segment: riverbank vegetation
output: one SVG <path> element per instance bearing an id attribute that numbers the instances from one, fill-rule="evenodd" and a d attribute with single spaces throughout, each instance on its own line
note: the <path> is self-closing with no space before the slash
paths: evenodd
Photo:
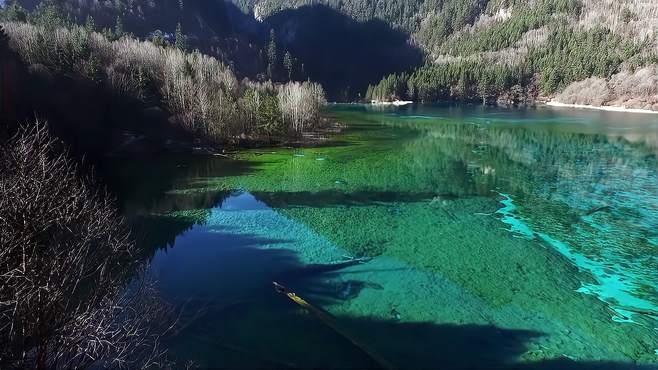
<path id="1" fill-rule="evenodd" d="M 178 46 L 185 44 L 177 41 L 171 44 L 137 40 L 117 26 L 113 31 L 97 32 L 91 19 L 83 26 L 73 24 L 60 15 L 55 4 L 36 8 L 32 14 L 21 16 L 18 10 L 6 10 L 4 28 L 9 38 L 9 44 L 21 57 L 31 70 L 85 79 L 110 88 L 118 94 L 136 98 L 148 105 L 160 107 L 169 113 L 170 121 L 196 136 L 217 143 L 235 142 L 240 139 L 267 140 L 281 140 L 315 128 L 320 122 L 319 113 L 326 101 L 322 87 L 312 82 L 290 82 L 285 84 L 255 83 L 248 80 L 239 80 L 230 68 L 217 60 L 197 51 L 189 52 Z M 30 22 L 20 22 L 21 18 Z"/>
<path id="2" fill-rule="evenodd" d="M 0 274 L 2 281 L 0 288 L 0 368 L 84 368 L 89 366 L 134 368 L 144 366 L 165 366 L 166 357 L 159 345 L 160 335 L 166 331 L 165 323 L 173 321 L 167 315 L 166 306 L 140 278 L 126 280 L 125 272 L 139 270 L 138 254 L 127 227 L 107 194 L 98 190 L 97 184 L 82 175 L 59 141 L 50 135 L 45 125 L 37 123 L 22 128 L 14 137 L 0 145 L 0 238 Z"/>

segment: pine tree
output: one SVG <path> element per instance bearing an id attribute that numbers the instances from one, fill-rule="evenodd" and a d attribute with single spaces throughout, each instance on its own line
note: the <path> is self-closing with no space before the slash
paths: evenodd
<path id="1" fill-rule="evenodd" d="M 27 22 L 27 13 L 25 9 L 19 4 L 18 4 L 17 0 L 12 1 L 7 3 L 4 9 L 0 9 L 0 18 L 6 21 L 15 22 Z"/>
<path id="2" fill-rule="evenodd" d="M 365 100 L 369 102 L 373 100 L 373 86 L 369 84 L 366 92 L 365 99 Z"/>
<path id="3" fill-rule="evenodd" d="M 477 85 L 478 94 L 482 100 L 482 105 L 486 105 L 488 97 L 489 97 L 489 81 L 487 73 L 485 71 L 485 75 L 479 79 L 478 86 Z"/>
<path id="4" fill-rule="evenodd" d="M 154 31 L 151 37 L 151 42 L 155 45 L 160 47 L 164 47 L 168 46 L 168 42 L 166 40 L 162 31 L 158 30 Z"/>
<path id="5" fill-rule="evenodd" d="M 122 21 L 120 16 L 117 16 L 114 31 L 114 36 L 118 39 L 120 39 L 124 34 L 124 29 Z"/>
<path id="6" fill-rule="evenodd" d="M 60 12 L 59 8 L 54 2 L 50 0 L 42 1 L 31 14 L 32 22 L 49 30 L 53 30 L 63 24 L 63 21 Z"/>
<path id="7" fill-rule="evenodd" d="M 86 31 L 89 33 L 95 32 L 96 27 L 95 24 L 94 18 L 90 15 L 88 15 L 86 19 L 85 26 Z"/>
<path id="8" fill-rule="evenodd" d="M 292 56 L 290 52 L 286 50 L 283 60 L 283 65 L 287 72 L 289 81 L 292 80 L 292 76 L 294 68 L 294 61 Z"/>
<path id="9" fill-rule="evenodd" d="M 273 29 L 270 32 L 270 36 L 268 48 L 267 52 L 268 60 L 268 77 L 273 80 L 276 73 L 278 59 L 277 50 L 276 35 Z"/>
<path id="10" fill-rule="evenodd" d="M 175 33 L 175 47 L 182 51 L 186 51 L 187 49 L 187 36 L 183 33 L 181 24 L 180 21 L 177 25 Z"/>

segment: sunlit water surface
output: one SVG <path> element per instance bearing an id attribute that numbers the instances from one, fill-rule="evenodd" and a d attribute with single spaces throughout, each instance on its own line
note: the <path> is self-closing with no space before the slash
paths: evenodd
<path id="1" fill-rule="evenodd" d="M 202 156 L 177 156 L 121 164 L 112 176 L 121 190 L 125 212 L 137 229 L 160 291 L 181 313 L 176 335 L 167 342 L 173 358 L 191 360 L 201 367 L 232 368 L 306 368 L 583 369 L 617 369 L 656 368 L 658 336 L 655 314 L 658 310 L 658 120 L 657 116 L 563 109 L 509 110 L 477 107 L 431 106 L 379 109 L 338 105 L 327 113 L 346 127 L 321 147 L 264 149 L 240 152 L 236 159 Z M 272 288 L 275 280 L 334 317 L 332 325 L 305 310 Z"/>

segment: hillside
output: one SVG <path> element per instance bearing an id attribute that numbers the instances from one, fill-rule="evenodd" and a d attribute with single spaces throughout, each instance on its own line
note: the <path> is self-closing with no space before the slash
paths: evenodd
<path id="1" fill-rule="evenodd" d="M 656 78 L 654 65 L 657 52 L 658 2 L 635 0 L 614 1 L 610 0 L 414 0 L 410 1 L 390 0 L 369 1 L 307 0 L 286 1 L 274 0 L 233 1 L 243 10 L 253 12 L 258 19 L 266 19 L 287 9 L 322 4 L 361 22 L 379 20 L 408 35 L 410 43 L 424 50 L 428 62 L 420 69 L 410 68 L 407 73 L 391 75 L 369 89 L 367 98 L 378 100 L 405 99 L 432 101 L 447 99 L 481 100 L 487 102 L 522 104 L 557 97 L 566 103 L 626 105 L 648 109 L 658 109 L 657 87 L 649 82 Z M 629 79 L 641 83 L 622 84 L 618 81 Z"/>
<path id="2" fill-rule="evenodd" d="M 143 39 L 151 38 L 156 34 L 162 34 L 167 40 L 172 38 L 179 23 L 188 38 L 189 49 L 198 49 L 219 59 L 226 64 L 233 62 L 237 73 L 249 77 L 254 77 L 264 69 L 264 59 L 261 52 L 267 40 L 267 31 L 251 18 L 230 3 L 222 1 L 176 0 L 125 0 L 107 1 L 85 0 L 61 0 L 53 1 L 31 0 L 17 0 L 16 2 L 28 11 L 33 11 L 41 4 L 53 4 L 79 24 L 84 24 L 90 16 L 98 29 L 114 31 L 119 23 L 123 30 Z"/>
<path id="3" fill-rule="evenodd" d="M 155 42 L 138 40 L 116 30 L 108 34 L 98 32 L 90 25 L 81 26 L 70 23 L 52 7 L 42 12 L 29 13 L 29 22 L 0 20 L 0 51 L 4 71 L 0 78 L 3 89 L 3 99 L 15 100 L 17 104 L 9 104 L 0 111 L 0 120 L 11 125 L 36 116 L 48 121 L 59 134 L 75 144 L 74 149 L 105 152 L 119 151 L 128 144 L 147 139 L 160 142 L 157 146 L 186 145 L 183 141 L 194 141 L 198 147 L 202 142 L 213 146 L 278 142 L 297 138 L 323 121 L 319 116 L 321 108 L 326 102 L 322 86 L 312 82 L 259 82 L 238 78 L 229 67 L 212 57 L 196 51 L 189 52 L 179 43 L 161 45 Z M 135 136 L 126 140 L 125 132 Z"/>
<path id="4" fill-rule="evenodd" d="M 490 2 L 473 22 L 448 34 L 428 38 L 422 27 L 412 36 L 427 52 L 429 61 L 425 66 L 410 73 L 388 76 L 377 85 L 370 88 L 368 97 L 376 100 L 405 99 L 428 101 L 448 99 L 477 100 L 510 104 L 525 104 L 555 98 L 565 103 L 626 106 L 645 109 L 658 109 L 658 88 L 653 84 L 644 82 L 640 88 L 634 83 L 620 84 L 619 80 L 649 81 L 655 78 L 655 68 L 650 66 L 657 62 L 658 46 L 656 39 L 656 28 L 658 24 L 658 4 L 640 1 L 606 2 L 583 0 L 543 0 L 530 2 L 526 1 Z"/>
<path id="5" fill-rule="evenodd" d="M 230 0 L 121 0 L 110 2 L 90 0 L 63 0 L 57 2 L 82 22 L 87 15 L 92 15 L 100 27 L 112 28 L 120 17 L 126 30 L 144 39 L 157 30 L 172 33 L 180 22 L 192 47 L 214 56 L 230 66 L 238 75 L 254 79 L 297 80 L 309 79 L 322 83 L 330 100 L 338 101 L 403 99 L 416 101 L 463 100 L 510 104 L 528 104 L 557 97 L 564 103 L 629 105 L 636 108 L 655 109 L 658 102 L 655 84 L 643 83 L 641 89 L 616 82 L 631 76 L 637 80 L 655 77 L 653 65 L 657 60 L 658 3 L 639 0 L 413 0 Z M 35 7 L 38 0 L 19 0 L 26 8 Z M 272 39 L 276 44 L 272 55 Z"/>
<path id="6" fill-rule="evenodd" d="M 393 27 L 392 23 L 380 20 L 360 18 L 333 7 L 321 5 L 299 8 L 288 2 L 276 12 L 269 12 L 265 18 L 261 17 L 253 3 L 236 1 L 208 0 L 122 0 L 102 2 L 91 0 L 61 0 L 54 3 L 79 24 L 84 24 L 91 15 L 97 28 L 111 31 L 117 28 L 118 21 L 123 30 L 143 39 L 151 38 L 158 32 L 171 41 L 179 23 L 187 38 L 189 49 L 198 49 L 230 66 L 238 76 L 262 81 L 272 79 L 281 82 L 291 80 L 302 81 L 308 79 L 322 83 L 330 100 L 347 101 L 359 99 L 369 84 L 379 80 L 383 75 L 405 71 L 423 64 L 423 51 L 409 43 L 406 31 Z M 23 8 L 35 10 L 42 0 L 16 0 Z"/>

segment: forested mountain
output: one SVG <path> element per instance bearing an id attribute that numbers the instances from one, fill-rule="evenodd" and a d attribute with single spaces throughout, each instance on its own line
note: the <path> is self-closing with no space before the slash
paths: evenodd
<path id="1" fill-rule="evenodd" d="M 423 67 L 405 74 L 390 75 L 369 89 L 368 97 L 376 100 L 405 99 L 428 101 L 448 99 L 481 100 L 485 102 L 519 103 L 523 104 L 558 96 L 561 101 L 568 103 L 603 105 L 611 104 L 658 110 L 655 64 L 658 60 L 657 55 L 656 31 L 658 26 L 658 3 L 642 1 L 541 0 L 535 1 L 516 0 L 512 1 L 489 1 L 478 15 L 465 23 L 435 23 L 450 26 L 435 28 L 422 26 L 414 31 L 412 38 L 426 50 L 429 62 Z M 430 16 L 420 23 L 436 22 L 436 16 Z M 623 84 L 618 80 L 629 80 L 634 82 Z"/>
<path id="2" fill-rule="evenodd" d="M 658 108 L 655 66 L 657 60 L 658 2 L 637 0 L 419 0 L 404 1 L 398 0 L 235 0 L 236 4 L 244 11 L 251 11 L 259 19 L 265 19 L 286 9 L 320 4 L 334 9 L 359 21 L 380 20 L 407 34 L 410 42 L 425 51 L 427 62 L 422 68 L 388 76 L 368 90 L 368 98 L 379 100 L 404 99 L 431 101 L 446 99 L 481 100 L 487 102 L 524 103 L 560 94 L 560 99 L 570 103 L 597 104 L 613 103 L 651 109 Z M 634 81 L 623 85 L 622 80 Z"/>
<path id="3" fill-rule="evenodd" d="M 218 57 L 242 76 L 280 80 L 315 80 L 324 85 L 331 100 L 357 100 L 363 98 L 378 100 L 404 99 L 426 101 L 461 99 L 489 102 L 526 103 L 554 96 L 566 90 L 571 92 L 560 97 L 569 102 L 596 103 L 632 101 L 633 106 L 652 108 L 657 103 L 652 83 L 638 91 L 630 91 L 620 83 L 610 84 L 614 75 L 621 73 L 638 81 L 654 75 L 651 65 L 657 61 L 658 2 L 637 0 L 256 0 L 59 0 L 60 4 L 82 22 L 87 15 L 92 15 L 99 26 L 112 29 L 120 19 L 124 28 L 140 37 L 150 37 L 158 29 L 171 39 L 178 22 L 189 38 L 189 46 Z M 589 92 L 588 96 L 575 94 L 567 87 L 576 82 Z M 34 7 L 39 0 L 17 0 L 26 7 Z"/>
<path id="4" fill-rule="evenodd" d="M 276 81 L 301 80 L 309 79 L 322 83 L 331 100 L 357 100 L 365 91 L 367 86 L 389 73 L 400 72 L 422 65 L 423 55 L 420 49 L 410 44 L 406 31 L 393 29 L 388 22 L 373 19 L 365 23 L 338 9 L 321 5 L 298 8 L 283 2 L 279 12 L 270 12 L 266 19 L 259 16 L 254 4 L 219 0 L 123 0 L 109 1 L 87 0 L 15 0 L 25 9 L 34 10 L 42 3 L 54 3 L 79 24 L 84 24 L 90 16 L 96 27 L 110 33 L 118 28 L 143 39 L 158 37 L 172 42 L 178 25 L 186 37 L 188 47 L 216 57 L 228 65 L 240 76 L 261 80 L 271 79 Z"/>

